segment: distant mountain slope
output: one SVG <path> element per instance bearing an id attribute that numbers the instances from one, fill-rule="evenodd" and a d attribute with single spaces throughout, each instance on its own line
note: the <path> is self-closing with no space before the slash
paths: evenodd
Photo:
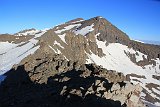
<path id="1" fill-rule="evenodd" d="M 0 59 L 2 59 L 0 62 L 0 74 L 2 75 L 6 72 L 11 69 L 13 65 L 16 66 L 26 64 L 30 59 L 29 55 L 32 54 L 31 56 L 41 56 L 42 53 L 49 54 L 60 54 L 64 58 L 69 61 L 79 62 L 81 64 L 85 64 L 94 63 L 100 65 L 108 70 L 112 70 L 116 71 L 121 72 L 127 77 L 127 79 L 135 84 L 139 83 L 143 87 L 143 91 L 141 94 L 141 99 L 148 103 L 159 106 L 160 104 L 160 46 L 150 44 L 146 44 L 132 40 L 130 40 L 129 36 L 120 30 L 115 26 L 105 19 L 101 17 L 97 17 L 86 20 L 81 18 L 75 19 L 60 25 L 54 27 L 50 29 L 41 31 L 33 29 L 22 31 L 13 35 L 0 35 Z M 19 64 L 15 65 L 14 64 Z"/>
<path id="2" fill-rule="evenodd" d="M 160 41 L 153 41 L 145 40 L 141 40 L 145 43 L 157 45 L 160 45 Z"/>

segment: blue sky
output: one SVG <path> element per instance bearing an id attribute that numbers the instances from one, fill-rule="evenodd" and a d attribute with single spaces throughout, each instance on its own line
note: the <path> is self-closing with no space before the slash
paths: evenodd
<path id="1" fill-rule="evenodd" d="M 158 0 L 0 0 L 0 33 L 14 33 L 24 29 L 30 28 L 34 28 L 39 29 L 49 28 L 61 23 L 77 18 L 81 18 L 88 19 L 97 16 L 102 16 L 108 20 L 113 24 L 126 33 L 130 36 L 130 38 L 141 40 L 149 40 L 160 41 L 160 1 Z"/>

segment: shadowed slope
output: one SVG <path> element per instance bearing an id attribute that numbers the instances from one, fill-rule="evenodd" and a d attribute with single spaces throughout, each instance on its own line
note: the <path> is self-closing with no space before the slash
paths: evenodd
<path id="1" fill-rule="evenodd" d="M 60 75 L 56 75 L 48 79 L 48 83 L 46 84 L 41 84 L 35 83 L 30 80 L 30 78 L 24 68 L 24 66 L 20 66 L 16 69 L 18 70 L 13 70 L 13 69 L 7 73 L 7 77 L 2 83 L 0 87 L 0 106 L 3 107 L 31 107 L 35 106 L 42 107 L 75 107 L 75 106 L 79 107 L 84 106 L 89 107 L 87 106 L 98 107 L 121 107 L 121 103 L 118 101 L 114 101 L 112 100 L 99 97 L 97 95 L 93 94 L 88 95 L 83 98 L 83 97 L 74 94 L 66 93 L 64 94 L 66 95 L 61 95 L 61 91 L 62 91 L 64 86 L 67 86 L 67 90 L 68 92 L 72 89 L 77 89 L 77 90 L 81 89 L 82 86 L 84 89 L 81 93 L 85 93 L 86 89 L 96 82 L 94 81 L 98 79 L 100 80 L 104 80 L 107 84 L 107 80 L 103 78 L 94 78 L 93 76 L 86 78 L 80 77 L 81 72 L 83 71 L 74 71 L 76 70 L 68 71 Z M 66 76 L 72 80 L 70 80 L 65 82 L 61 82 L 54 80 L 56 79 L 60 79 Z"/>

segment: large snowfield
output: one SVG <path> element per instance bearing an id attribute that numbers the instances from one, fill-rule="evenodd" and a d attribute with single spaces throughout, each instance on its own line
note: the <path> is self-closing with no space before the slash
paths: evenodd
<path id="1" fill-rule="evenodd" d="M 0 42 L 0 81 L 4 80 L 5 76 L 3 76 L 3 74 L 10 70 L 14 64 L 17 64 L 21 62 L 21 60 L 22 60 L 29 55 L 34 53 L 40 46 L 36 46 L 36 45 L 38 41 L 38 40 L 35 39 L 38 37 L 39 37 L 45 33 L 45 31 L 42 32 L 37 34 L 36 33 L 35 37 L 26 42 L 26 43 L 24 42 L 17 44 L 7 42 L 9 41 L 5 42 Z M 31 33 L 33 33 L 32 31 Z"/>

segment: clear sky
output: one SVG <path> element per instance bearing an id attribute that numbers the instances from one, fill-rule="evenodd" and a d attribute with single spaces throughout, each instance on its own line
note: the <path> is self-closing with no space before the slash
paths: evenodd
<path id="1" fill-rule="evenodd" d="M 61 23 L 77 18 L 81 18 L 88 19 L 97 16 L 102 16 L 108 20 L 130 36 L 130 38 L 141 40 L 149 40 L 160 41 L 160 0 L 0 0 L 0 33 L 15 33 L 21 30 L 29 28 L 33 28 L 40 29 L 49 28 Z"/>

